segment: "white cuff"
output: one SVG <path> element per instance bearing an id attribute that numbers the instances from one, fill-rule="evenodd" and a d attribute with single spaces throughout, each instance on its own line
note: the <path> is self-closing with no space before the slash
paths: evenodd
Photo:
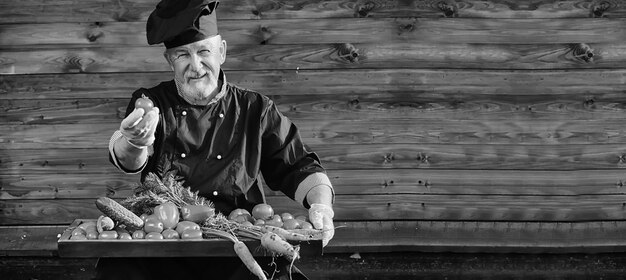
<path id="1" fill-rule="evenodd" d="M 114 165 L 121 171 L 127 174 L 137 174 L 141 172 L 146 165 L 144 162 L 144 164 L 139 170 L 133 171 L 129 171 L 121 166 L 114 152 L 114 146 L 116 141 L 121 138 L 124 137 L 120 131 L 116 130 L 111 137 L 109 143 L 109 152 L 112 159 Z"/>
<path id="2" fill-rule="evenodd" d="M 305 178 L 298 186 L 295 193 L 294 200 L 302 205 L 304 205 L 305 200 L 308 193 L 311 189 L 317 186 L 321 185 L 325 185 L 329 187 L 332 193 L 333 201 L 334 202 L 335 193 L 329 178 L 326 174 L 321 172 L 317 172 L 310 175 Z"/>

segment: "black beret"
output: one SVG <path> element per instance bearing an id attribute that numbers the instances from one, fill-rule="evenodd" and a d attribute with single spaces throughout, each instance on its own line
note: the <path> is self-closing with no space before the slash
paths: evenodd
<path id="1" fill-rule="evenodd" d="M 149 45 L 164 43 L 167 49 L 195 42 L 214 36 L 218 34 L 215 8 L 219 5 L 219 0 L 161 0 L 157 5 L 155 9 L 149 16 L 146 27 L 147 31 L 147 40 Z"/>

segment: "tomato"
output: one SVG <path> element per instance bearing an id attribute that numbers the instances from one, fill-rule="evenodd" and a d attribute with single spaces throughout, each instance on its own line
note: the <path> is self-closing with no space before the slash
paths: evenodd
<path id="1" fill-rule="evenodd" d="M 301 221 L 308 221 L 308 218 L 306 216 L 302 215 L 299 215 L 294 218 Z"/>
<path id="2" fill-rule="evenodd" d="M 95 229 L 93 230 L 88 231 L 86 235 L 87 239 L 91 240 L 98 239 L 99 235 L 99 234 Z"/>
<path id="3" fill-rule="evenodd" d="M 269 205 L 264 203 L 260 204 L 255 205 L 252 211 L 252 216 L 256 219 L 261 219 L 266 220 L 273 216 L 274 212 L 273 208 Z"/>
<path id="4" fill-rule="evenodd" d="M 294 216 L 290 213 L 287 212 L 283 213 L 280 215 L 283 221 L 290 219 L 294 219 Z"/>
<path id="5" fill-rule="evenodd" d="M 288 220 L 284 220 L 283 227 L 283 228 L 288 230 L 295 229 L 299 228 L 300 226 L 300 221 L 295 219 L 286 219 Z"/>
<path id="6" fill-rule="evenodd" d="M 162 233 L 164 239 L 178 239 L 180 238 L 179 234 L 176 230 L 172 229 L 165 229 Z"/>
<path id="7" fill-rule="evenodd" d="M 304 221 L 300 223 L 300 227 L 303 229 L 313 229 L 313 228 L 312 224 L 306 221 Z"/>
<path id="8" fill-rule="evenodd" d="M 259 219 L 257 219 L 254 223 L 254 225 L 260 226 L 258 225 L 263 225 L 265 224 L 265 220 Z"/>
<path id="9" fill-rule="evenodd" d="M 202 231 L 199 229 L 188 229 L 184 231 L 183 232 L 181 236 L 181 239 L 202 239 Z"/>
<path id="10" fill-rule="evenodd" d="M 72 235 L 70 238 L 70 240 L 87 240 L 87 237 L 84 235 Z"/>
<path id="11" fill-rule="evenodd" d="M 155 207 L 154 210 L 154 215 L 160 219 L 163 223 L 164 228 L 168 228 L 171 229 L 175 228 L 179 220 L 179 212 L 178 208 L 174 203 L 170 202 L 166 202 Z"/>
<path id="12" fill-rule="evenodd" d="M 240 223 L 246 222 L 250 222 L 251 223 L 255 221 L 249 214 L 243 214 L 238 216 L 233 219 L 233 221 Z"/>
<path id="13" fill-rule="evenodd" d="M 109 231 L 103 231 L 99 234 L 98 239 L 111 240 L 116 239 L 118 238 L 118 234 L 117 232 L 112 230 L 107 230 Z"/>
<path id="14" fill-rule="evenodd" d="M 144 239 L 146 234 L 143 230 L 137 230 L 133 232 L 132 237 L 134 239 Z"/>
<path id="15" fill-rule="evenodd" d="M 278 220 L 271 219 L 271 220 L 266 221 L 265 224 L 266 225 L 277 227 L 281 227 L 283 226 L 283 222 Z"/>
<path id="16" fill-rule="evenodd" d="M 144 109 L 144 115 L 153 108 L 154 108 L 154 104 L 149 98 L 144 95 L 142 95 L 142 97 L 137 99 L 135 102 L 135 108 L 140 108 Z"/>
<path id="17" fill-rule="evenodd" d="M 241 223 L 241 224 L 245 226 L 249 226 L 249 227 L 254 225 L 249 221 L 245 221 Z"/>
<path id="18" fill-rule="evenodd" d="M 198 230 L 200 229 L 199 225 L 193 222 L 189 221 L 182 221 L 178 223 L 175 229 L 181 236 L 183 232 L 189 229 L 194 229 Z"/>
<path id="19" fill-rule="evenodd" d="M 182 220 L 195 222 L 197 223 L 202 222 L 211 217 L 215 214 L 215 210 L 209 206 L 203 205 L 186 205 L 180 208 L 181 216 Z"/>
<path id="20" fill-rule="evenodd" d="M 164 239 L 163 235 L 161 233 L 155 232 L 151 232 L 147 234 L 146 233 L 145 239 L 148 240 L 160 240 Z"/>
<path id="21" fill-rule="evenodd" d="M 73 229 L 71 233 L 71 236 L 81 235 L 86 236 L 86 231 L 82 229 L 77 227 L 78 228 Z"/>
<path id="22" fill-rule="evenodd" d="M 271 220 L 278 222 L 283 222 L 283 220 L 280 215 L 275 214 L 275 216 L 274 214 L 271 218 Z"/>
<path id="23" fill-rule="evenodd" d="M 150 215 L 150 216 L 146 218 L 146 220 L 144 224 L 144 230 L 146 233 L 157 232 L 155 233 L 160 233 L 163 231 L 164 227 L 163 223 L 160 219 L 153 215 Z"/>
<path id="24" fill-rule="evenodd" d="M 146 213 L 145 213 L 140 216 L 141 220 L 145 222 L 146 219 L 149 215 Z"/>
<path id="25" fill-rule="evenodd" d="M 232 211 L 231 212 L 228 217 L 229 220 L 234 220 L 236 217 L 241 215 L 244 214 L 250 215 L 250 213 L 245 209 L 239 208 Z"/>
<path id="26" fill-rule="evenodd" d="M 120 233 L 118 239 L 123 240 L 131 240 L 133 239 L 131 235 L 127 232 L 122 232 L 124 233 Z"/>

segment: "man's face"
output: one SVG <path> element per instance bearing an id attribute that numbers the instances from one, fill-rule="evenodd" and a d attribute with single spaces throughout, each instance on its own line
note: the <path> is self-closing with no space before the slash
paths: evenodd
<path id="1" fill-rule="evenodd" d="M 196 42 L 166 50 L 165 55 L 167 60 L 174 72 L 176 81 L 179 87 L 180 93 L 184 97 L 189 101 L 208 101 L 207 98 L 212 98 L 214 93 L 218 90 L 218 81 L 221 64 L 225 61 L 226 49 L 226 42 L 222 40 L 220 34 L 216 36 Z"/>

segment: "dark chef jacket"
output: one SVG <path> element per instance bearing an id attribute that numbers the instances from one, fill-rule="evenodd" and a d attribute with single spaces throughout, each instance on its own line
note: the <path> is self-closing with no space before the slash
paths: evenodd
<path id="1" fill-rule="evenodd" d="M 153 152 L 141 172 L 142 181 L 149 171 L 161 176 L 170 169 L 176 170 L 178 175 L 184 177 L 184 184 L 214 202 L 216 209 L 225 214 L 236 208 L 250 209 L 253 205 L 263 202 L 262 188 L 259 187 L 258 179 L 261 172 L 266 183 L 273 190 L 280 190 L 293 200 L 298 185 L 309 175 L 320 172 L 325 173 L 316 154 L 307 150 L 302 141 L 297 128 L 288 118 L 281 114 L 272 100 L 262 94 L 227 83 L 223 72 L 220 72 L 220 78 L 223 82 L 219 99 L 206 106 L 191 105 L 178 95 L 174 80 L 161 83 L 155 87 L 148 89 L 142 88 L 134 92 L 126 111 L 126 117 L 134 110 L 135 100 L 143 94 L 152 100 L 160 110 L 160 120 L 156 131 Z M 118 166 L 115 159 L 111 157 L 111 162 Z M 309 207 L 304 199 L 304 207 Z"/>

